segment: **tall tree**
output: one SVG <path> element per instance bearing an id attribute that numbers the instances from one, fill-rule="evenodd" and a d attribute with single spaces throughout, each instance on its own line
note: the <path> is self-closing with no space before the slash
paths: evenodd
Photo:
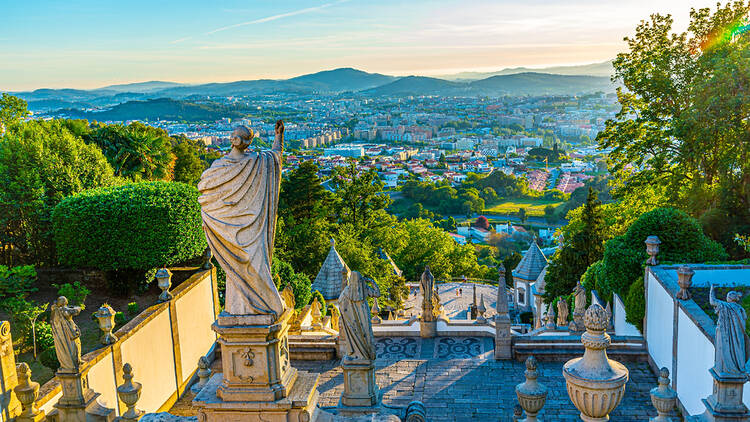
<path id="1" fill-rule="evenodd" d="M 637 27 L 635 35 L 625 39 L 630 51 L 619 54 L 614 63 L 615 79 L 625 86 L 617 94 L 621 109 L 614 119 L 608 121 L 605 130 L 598 135 L 597 140 L 602 148 L 612 148 L 609 157 L 618 195 L 637 197 L 644 186 L 657 185 L 664 187 L 665 197 L 661 202 L 680 206 L 698 218 L 710 212 L 724 216 L 723 221 L 740 224 L 750 217 L 750 128 L 750 56 L 750 37 L 737 29 L 747 24 L 750 5 L 743 0 L 717 6 L 713 12 L 708 8 L 690 11 L 691 21 L 685 33 L 672 34 L 673 18 L 668 15 L 653 15 Z M 730 235 L 725 242 L 732 243 Z"/>
<path id="2" fill-rule="evenodd" d="M 582 208 L 580 220 L 571 222 L 564 230 L 564 242 L 562 247 L 553 255 L 545 276 L 546 285 L 545 302 L 550 303 L 558 296 L 570 294 L 577 282 L 589 266 L 602 258 L 605 238 L 605 229 L 604 218 L 600 202 L 595 191 L 590 187 L 587 200 Z"/>
<path id="3" fill-rule="evenodd" d="M 18 121 L 29 114 L 26 101 L 22 99 L 3 92 L 0 98 L 0 134 L 1 136 L 7 126 Z"/>
<path id="4" fill-rule="evenodd" d="M 115 171 L 115 175 L 135 181 L 148 180 L 172 180 L 175 157 L 171 150 L 171 143 L 168 134 L 162 129 L 145 125 L 139 122 L 134 122 L 127 126 L 121 124 L 107 125 L 93 124 L 93 129 L 84 139 L 93 142 L 100 147 Z"/>
<path id="5" fill-rule="evenodd" d="M 51 211 L 65 197 L 83 190 L 108 185 L 114 183 L 113 171 L 97 146 L 88 144 L 72 134 L 61 120 L 44 121 L 34 120 L 10 126 L 0 142 L 0 226 L 2 231 L 0 243 L 9 244 L 18 263 L 55 264 L 54 242 L 51 231 Z"/>
<path id="6" fill-rule="evenodd" d="M 199 148 L 195 142 L 183 136 L 181 136 L 173 139 L 172 152 L 175 156 L 174 171 L 174 181 L 180 182 L 192 185 L 196 185 L 199 180 L 202 173 L 206 168 L 199 155 Z"/>
<path id="7" fill-rule="evenodd" d="M 330 245 L 329 241 L 331 232 L 330 213 L 332 200 L 331 195 L 321 184 L 317 165 L 311 161 L 305 161 L 296 169 L 290 171 L 288 176 L 282 182 L 279 204 L 279 217 L 284 221 L 284 234 L 287 248 L 284 254 L 296 271 L 304 273 L 313 278 L 317 273 Z"/>
<path id="8" fill-rule="evenodd" d="M 338 199 L 335 204 L 335 210 L 340 223 L 348 223 L 356 227 L 361 227 L 368 224 L 371 216 L 375 211 L 385 209 L 391 202 L 390 197 L 383 192 L 383 184 L 374 170 L 359 172 L 353 162 L 348 166 L 336 168 L 330 182 Z"/>

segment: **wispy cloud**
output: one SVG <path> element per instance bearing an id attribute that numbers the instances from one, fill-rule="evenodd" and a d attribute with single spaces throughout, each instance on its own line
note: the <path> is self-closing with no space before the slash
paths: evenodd
<path id="1" fill-rule="evenodd" d="M 269 22 L 285 18 L 309 13 L 321 10 L 339 4 L 349 1 L 350 0 L 338 0 L 338 1 L 327 3 L 317 6 L 300 9 L 293 11 L 287 12 L 239 23 L 215 29 L 202 34 L 204 35 L 209 35 L 235 28 L 251 25 Z M 171 44 L 176 44 L 193 38 L 193 36 L 188 36 L 172 41 Z"/>

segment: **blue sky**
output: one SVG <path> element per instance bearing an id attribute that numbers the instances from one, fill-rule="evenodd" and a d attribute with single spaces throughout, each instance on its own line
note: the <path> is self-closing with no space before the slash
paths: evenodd
<path id="1" fill-rule="evenodd" d="M 353 67 L 377 73 L 438 75 L 467 70 L 489 71 L 509 67 L 591 63 L 611 59 L 624 48 L 623 37 L 632 33 L 638 22 L 654 12 L 673 14 L 680 31 L 687 25 L 689 8 L 713 6 L 716 0 L 596 0 L 461 0 L 328 0 L 234 1 L 85 0 L 47 1 L 0 0 L 0 90 L 22 90 L 49 87 L 95 88 L 109 84 L 153 80 L 195 83 L 264 78 L 280 78 L 340 67 Z"/>

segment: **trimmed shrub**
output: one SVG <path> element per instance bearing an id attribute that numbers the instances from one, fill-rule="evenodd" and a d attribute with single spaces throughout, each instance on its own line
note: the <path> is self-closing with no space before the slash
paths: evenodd
<path id="1" fill-rule="evenodd" d="M 139 306 L 137 302 L 131 302 L 127 304 L 128 315 L 129 314 L 133 316 L 137 315 L 139 311 Z"/>
<path id="2" fill-rule="evenodd" d="M 42 364 L 51 370 L 56 371 L 60 366 L 59 361 L 58 361 L 54 347 L 45 349 L 39 354 L 39 359 Z"/>
<path id="3" fill-rule="evenodd" d="M 67 198 L 55 207 L 53 214 L 53 225 L 59 262 L 63 265 L 81 268 L 95 268 L 103 270 L 117 270 L 128 269 L 147 270 L 180 263 L 202 254 L 207 245 L 203 231 L 197 189 L 186 184 L 174 182 L 144 182 L 127 184 L 110 188 L 101 188 L 85 191 Z"/>
<path id="4" fill-rule="evenodd" d="M 630 287 L 625 301 L 626 321 L 634 325 L 642 332 L 643 330 L 643 320 L 645 316 L 645 287 L 643 277 L 639 277 Z"/>
<path id="5" fill-rule="evenodd" d="M 642 275 L 645 262 L 648 257 L 644 241 L 650 235 L 657 235 L 661 242 L 658 262 L 697 263 L 727 259 L 727 254 L 719 243 L 712 240 L 704 234 L 698 221 L 682 211 L 672 208 L 657 208 L 643 214 L 633 222 L 624 235 L 613 238 L 606 243 L 603 260 L 604 266 L 598 287 L 603 298 L 610 299 L 613 291 L 624 297 L 628 296 L 631 284 Z"/>

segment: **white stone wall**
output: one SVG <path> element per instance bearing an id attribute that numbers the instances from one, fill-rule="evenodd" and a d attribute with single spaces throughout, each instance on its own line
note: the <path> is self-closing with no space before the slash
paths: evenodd
<path id="1" fill-rule="evenodd" d="M 88 377 L 90 388 L 101 395 L 109 407 L 114 408 L 119 416 L 120 410 L 116 394 L 116 385 L 122 383 L 122 364 L 129 363 L 133 366 L 134 380 L 143 384 L 142 395 L 136 406 L 147 412 L 157 412 L 169 407 L 184 389 L 196 370 L 199 357 L 208 354 L 215 343 L 216 335 L 210 328 L 215 319 L 219 306 L 216 293 L 215 271 L 204 271 L 196 274 L 173 290 L 174 297 L 171 301 L 157 304 L 145 310 L 126 326 L 117 331 L 118 341 L 113 345 L 93 351 L 83 358 L 90 366 Z M 39 398 L 38 406 L 48 413 L 52 411 L 61 394 L 57 386 L 56 391 Z M 48 383 L 56 383 L 55 378 Z"/>
<path id="2" fill-rule="evenodd" d="M 682 309 L 678 309 L 677 362 L 677 373 L 672 375 L 676 382 L 676 390 L 684 407 L 690 414 L 695 415 L 703 412 L 705 408 L 701 400 L 709 396 L 712 392 L 713 379 L 708 370 L 713 366 L 714 358 L 714 347 L 712 343 L 698 328 Z"/>
<path id="3" fill-rule="evenodd" d="M 622 299 L 615 292 L 614 296 L 613 321 L 616 336 L 640 336 L 641 334 L 637 327 L 631 324 L 626 321 L 626 311 Z"/>
<path id="4" fill-rule="evenodd" d="M 649 354 L 658 368 L 667 367 L 671 372 L 673 356 L 672 344 L 674 332 L 673 327 L 673 320 L 674 304 L 671 296 L 649 271 L 648 279 L 646 332 Z"/>

